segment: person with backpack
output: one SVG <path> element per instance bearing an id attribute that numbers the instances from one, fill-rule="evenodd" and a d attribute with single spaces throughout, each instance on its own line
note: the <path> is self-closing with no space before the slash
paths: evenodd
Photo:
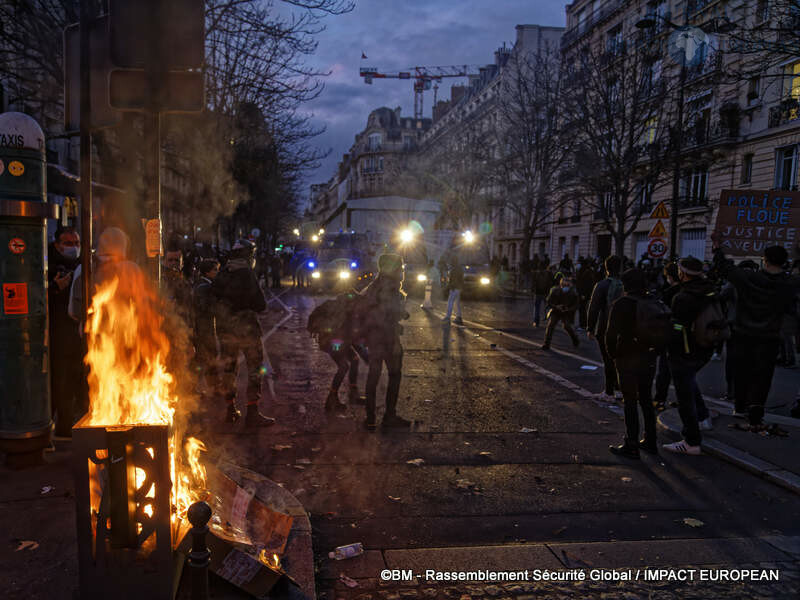
<path id="1" fill-rule="evenodd" d="M 372 431 L 376 430 L 376 387 L 385 363 L 388 373 L 385 411 L 382 422 L 382 428 L 408 428 L 411 422 L 402 418 L 396 412 L 402 373 L 403 348 L 400 339 L 402 328 L 398 321 L 410 318 L 404 307 L 406 294 L 401 290 L 404 275 L 402 256 L 395 254 L 382 254 L 378 260 L 378 276 L 361 293 L 358 310 L 354 319 L 354 339 L 363 340 L 368 357 L 369 368 L 366 385 L 366 417 L 364 424 L 365 430 Z"/>
<path id="2" fill-rule="evenodd" d="M 671 380 L 667 350 L 665 346 L 660 353 L 657 360 L 657 366 L 655 380 L 655 392 L 654 401 L 657 411 L 662 411 L 665 409 Z M 663 268 L 664 285 L 660 292 L 660 297 L 662 301 L 667 307 L 671 306 L 672 300 L 680 288 L 679 273 L 677 263 L 673 262 L 668 262 Z"/>
<path id="3" fill-rule="evenodd" d="M 548 315 L 548 322 L 545 333 L 545 340 L 542 346 L 542 350 L 549 350 L 556 326 L 561 322 L 564 329 L 570 337 L 574 347 L 578 347 L 580 342 L 574 330 L 573 325 L 575 314 L 579 301 L 578 296 L 571 279 L 567 276 L 560 276 L 558 284 L 552 287 L 547 299 L 547 303 L 550 308 Z"/>
<path id="4" fill-rule="evenodd" d="M 727 323 L 716 288 L 703 274 L 703 262 L 693 257 L 680 259 L 678 265 L 680 286 L 672 301 L 673 335 L 668 348 L 669 366 L 677 397 L 679 414 L 683 425 L 682 430 L 683 439 L 677 442 L 664 445 L 664 449 L 670 452 L 697 455 L 701 453 L 702 429 L 711 429 L 711 419 L 697 383 L 697 374 L 709 361 L 717 343 L 725 338 Z"/>
<path id="5" fill-rule="evenodd" d="M 623 395 L 626 435 L 622 444 L 608 447 L 612 454 L 638 460 L 640 448 L 651 454 L 658 454 L 656 435 L 656 418 L 651 393 L 657 355 L 668 343 L 672 328 L 670 311 L 661 301 L 647 291 L 647 280 L 645 272 L 637 267 L 624 272 L 621 277 L 625 293 L 612 306 L 605 335 L 606 350 L 616 366 L 619 384 Z M 644 424 L 644 438 L 639 440 L 639 407 L 641 407 Z"/>
<path id="6" fill-rule="evenodd" d="M 227 407 L 226 422 L 235 423 L 241 416 L 235 405 L 236 394 L 235 375 L 237 360 L 240 352 L 244 353 L 246 370 L 248 370 L 246 427 L 274 425 L 275 419 L 260 414 L 258 407 L 264 362 L 264 357 L 261 339 L 261 330 L 257 315 L 266 309 L 266 303 L 255 273 L 255 245 L 247 239 L 240 239 L 234 244 L 228 261 L 213 281 L 211 290 L 218 303 L 219 317 L 217 321 L 217 330 L 221 347 L 221 358 L 223 366 L 222 383 Z"/>
<path id="7" fill-rule="evenodd" d="M 623 294 L 623 285 L 619 277 L 621 269 L 621 259 L 617 256 L 610 256 L 604 261 L 606 277 L 595 285 L 591 295 L 587 316 L 587 331 L 590 339 L 596 339 L 603 359 L 605 380 L 604 391 L 599 394 L 600 398 L 607 401 L 615 401 L 615 392 L 618 388 L 616 368 L 613 359 L 607 352 L 605 342 L 606 329 L 611 306 Z"/>
<path id="8" fill-rule="evenodd" d="M 746 407 L 751 430 L 759 431 L 764 429 L 764 409 L 771 385 L 781 341 L 780 335 L 782 318 L 791 305 L 798 290 L 798 281 L 783 270 L 788 257 L 787 251 L 782 246 L 771 246 L 764 249 L 763 266 L 759 271 L 734 266 L 718 248 L 714 253 L 714 262 L 717 269 L 736 289 L 736 305 L 733 329 L 735 337 L 734 352 L 734 391 L 736 408 L 742 409 Z"/>
<path id="9" fill-rule="evenodd" d="M 346 374 L 349 382 L 348 396 L 351 404 L 357 404 L 360 398 L 358 393 L 357 382 L 359 367 L 358 353 L 353 340 L 353 321 L 358 294 L 352 290 L 333 299 L 326 300 L 312 311 L 308 319 L 307 329 L 317 341 L 320 349 L 331 357 L 337 367 L 325 404 L 325 410 L 343 412 L 348 408 L 348 404 L 339 400 L 339 389 Z"/>
<path id="10" fill-rule="evenodd" d="M 541 264 L 539 269 L 534 274 L 534 318 L 533 323 L 535 327 L 539 327 L 542 306 L 546 300 L 548 294 L 554 283 L 553 276 L 549 269 L 549 265 Z"/>

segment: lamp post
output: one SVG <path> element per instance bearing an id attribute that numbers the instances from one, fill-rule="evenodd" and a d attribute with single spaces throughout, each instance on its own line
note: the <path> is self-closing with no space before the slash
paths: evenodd
<path id="1" fill-rule="evenodd" d="M 683 118 L 685 94 L 685 87 L 687 72 L 687 60 L 685 52 L 682 56 L 679 80 L 677 115 L 677 130 L 673 140 L 673 155 L 674 162 L 672 178 L 672 190 L 670 220 L 670 257 L 673 262 L 678 258 L 677 245 L 678 214 L 679 206 L 680 177 L 681 165 L 681 155 L 683 140 Z M 675 24 L 658 13 L 653 13 L 636 22 L 636 27 L 643 30 L 655 28 L 657 18 L 662 20 L 667 26 L 676 31 L 688 29 L 688 23 L 682 27 Z M 688 12 L 685 16 L 685 21 L 688 21 Z"/>

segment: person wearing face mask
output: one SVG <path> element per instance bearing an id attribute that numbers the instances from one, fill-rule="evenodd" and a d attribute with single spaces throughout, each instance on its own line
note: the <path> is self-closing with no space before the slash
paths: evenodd
<path id="1" fill-rule="evenodd" d="M 217 331 L 221 347 L 221 360 L 223 365 L 222 384 L 227 407 L 226 422 L 235 423 L 242 416 L 235 406 L 236 394 L 236 364 L 240 351 L 244 354 L 246 368 L 248 372 L 246 427 L 274 425 L 275 420 L 261 414 L 258 410 L 262 379 L 267 372 L 261 339 L 261 330 L 257 315 L 268 308 L 254 271 L 256 246 L 248 240 L 240 239 L 234 244 L 228 261 L 213 281 L 211 291 L 218 303 Z"/>
<path id="2" fill-rule="evenodd" d="M 81 403 L 82 346 L 77 324 L 68 314 L 70 287 L 76 269 L 80 262 L 80 237 L 73 227 L 59 227 L 55 234 L 55 239 L 48 247 L 48 291 L 50 354 L 50 370 L 53 418 L 56 424 L 55 436 L 59 438 L 69 438 L 74 420 L 82 414 Z"/>
<path id="3" fill-rule="evenodd" d="M 562 275 L 557 285 L 552 288 L 547 298 L 547 303 L 550 308 L 548 322 L 545 334 L 545 339 L 542 349 L 549 351 L 553 334 L 558 323 L 562 321 L 563 327 L 570 337 L 574 347 L 579 347 L 579 340 L 573 328 L 574 316 L 579 303 L 579 298 L 570 278 Z"/>

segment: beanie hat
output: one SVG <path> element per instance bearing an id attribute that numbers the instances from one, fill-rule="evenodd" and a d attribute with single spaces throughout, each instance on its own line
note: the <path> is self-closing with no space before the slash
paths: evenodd
<path id="1" fill-rule="evenodd" d="M 381 254 L 378 259 L 378 269 L 380 273 L 392 274 L 402 269 L 403 261 L 401 256 L 397 254 Z"/>
<path id="2" fill-rule="evenodd" d="M 703 263 L 698 259 L 690 256 L 680 260 L 678 264 L 679 269 L 688 275 L 695 276 L 703 275 Z"/>

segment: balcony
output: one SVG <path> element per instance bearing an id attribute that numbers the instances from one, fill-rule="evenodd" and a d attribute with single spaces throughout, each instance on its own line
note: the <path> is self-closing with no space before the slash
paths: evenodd
<path id="1" fill-rule="evenodd" d="M 774 128 L 796 121 L 800 118 L 800 102 L 796 99 L 789 99 L 783 101 L 778 105 L 770 108 L 768 118 L 768 128 Z"/>
<path id="2" fill-rule="evenodd" d="M 708 196 L 684 196 L 679 198 L 678 203 L 679 211 L 706 210 L 709 206 L 709 200 Z"/>
<path id="3" fill-rule="evenodd" d="M 718 144 L 730 143 L 736 141 L 739 136 L 739 127 L 738 122 L 734 122 L 725 124 L 720 121 L 712 121 L 701 119 L 685 131 L 682 145 L 684 149 L 688 149 L 703 146 Z"/>
<path id="4" fill-rule="evenodd" d="M 609 17 L 620 8 L 625 2 L 622 0 L 608 0 L 600 9 L 595 11 L 586 18 L 583 22 L 564 33 L 561 39 L 561 47 L 564 48 L 572 44 L 597 25 Z"/>

